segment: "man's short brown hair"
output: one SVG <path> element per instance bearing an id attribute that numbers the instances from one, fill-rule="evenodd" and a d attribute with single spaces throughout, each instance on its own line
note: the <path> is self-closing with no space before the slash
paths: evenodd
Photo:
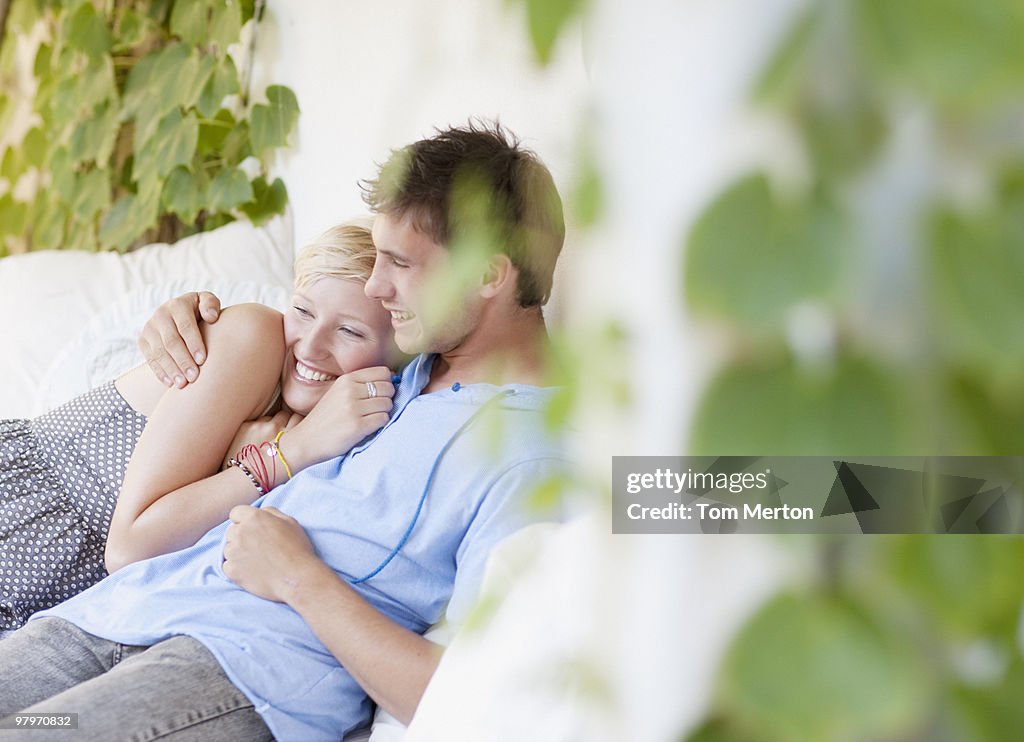
<path id="1" fill-rule="evenodd" d="M 521 147 L 517 139 L 498 124 L 471 121 L 467 126 L 438 130 L 436 135 L 392 152 L 375 179 L 363 181 L 364 199 L 373 211 L 399 219 L 409 216 L 414 226 L 440 245 L 447 246 L 460 234 L 459 216 L 453 209 L 453 196 L 462 184 L 469 183 L 471 188 L 483 189 L 488 205 L 488 215 L 498 239 L 497 249 L 507 255 L 518 270 L 517 298 L 522 307 L 542 306 L 550 296 L 554 268 L 564 240 L 565 230 L 561 202 L 551 174 L 534 153 Z"/>

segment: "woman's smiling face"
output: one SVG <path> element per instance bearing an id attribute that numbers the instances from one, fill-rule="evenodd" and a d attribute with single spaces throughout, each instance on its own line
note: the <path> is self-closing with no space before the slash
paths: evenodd
<path id="1" fill-rule="evenodd" d="M 363 282 L 330 277 L 322 277 L 294 294 L 291 305 L 284 317 L 286 353 L 281 380 L 282 399 L 291 410 L 302 415 L 308 414 L 333 381 L 343 374 L 369 366 L 388 365 L 395 357 L 394 340 L 390 314 L 383 309 L 380 302 L 365 295 Z"/>

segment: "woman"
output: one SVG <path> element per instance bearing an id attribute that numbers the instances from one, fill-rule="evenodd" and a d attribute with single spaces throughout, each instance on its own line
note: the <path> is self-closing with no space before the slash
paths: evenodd
<path id="1" fill-rule="evenodd" d="M 200 378 L 183 389 L 163 387 L 145 365 L 36 419 L 0 421 L 0 632 L 21 626 L 31 614 L 74 595 L 125 564 L 192 545 L 205 531 L 227 519 L 232 506 L 249 503 L 300 469 L 339 454 L 386 423 L 394 390 L 387 364 L 397 359 L 389 313 L 362 292 L 376 253 L 366 223 L 349 223 L 334 227 L 301 252 L 295 264 L 295 295 L 285 315 L 255 303 L 228 308 L 216 324 L 202 328 L 209 353 Z M 303 424 L 304 416 L 330 391 L 333 419 L 327 436 L 323 425 Z"/>

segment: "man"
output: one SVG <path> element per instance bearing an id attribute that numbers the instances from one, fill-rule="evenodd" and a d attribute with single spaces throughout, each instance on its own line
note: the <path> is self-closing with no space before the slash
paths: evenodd
<path id="1" fill-rule="evenodd" d="M 0 717 L 16 712 L 80 713 L 77 740 L 140 736 L 194 739 L 337 740 L 369 713 L 365 693 L 401 720 L 408 722 L 439 659 L 439 648 L 418 635 L 441 617 L 447 601 L 449 618 L 459 622 L 474 597 L 484 560 L 492 545 L 527 521 L 521 502 L 534 484 L 563 467 L 558 447 L 543 431 L 542 412 L 550 392 L 541 388 L 546 334 L 542 312 L 564 235 L 560 203 L 548 170 L 497 127 L 472 126 L 444 131 L 397 151 L 366 189 L 367 202 L 379 214 L 372 233 L 379 254 L 365 292 L 390 310 L 398 346 L 415 357 L 396 384 L 390 420 L 379 433 L 346 453 L 305 470 L 249 507 L 236 507 L 228 521 L 188 549 L 127 566 L 81 595 L 36 617 L 0 645 Z M 209 294 L 178 299 L 152 320 L 143 338 L 154 370 L 182 384 L 199 372 L 190 359 L 201 351 L 193 312 L 216 313 L 217 301 Z M 435 308 L 434 291 L 455 273 L 466 279 L 455 283 L 448 312 Z M 491 414 L 500 424 L 500 445 L 484 445 L 477 433 Z M 463 261 L 484 232 L 495 249 Z M 306 420 L 318 417 L 330 428 L 330 393 Z M 287 435 L 279 443 L 287 456 Z"/>

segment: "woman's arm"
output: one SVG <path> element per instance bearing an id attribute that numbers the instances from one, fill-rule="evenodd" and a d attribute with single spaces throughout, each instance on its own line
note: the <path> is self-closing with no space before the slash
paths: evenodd
<path id="1" fill-rule="evenodd" d="M 243 422 L 259 415 L 270 401 L 280 376 L 285 352 L 281 315 L 265 306 L 250 304 L 227 309 L 217 325 L 202 328 L 209 355 L 201 378 L 186 387 L 166 389 L 156 405 L 131 457 L 110 527 L 105 555 L 107 569 L 112 572 L 128 563 L 189 546 L 212 527 L 224 521 L 233 505 L 251 503 L 259 494 L 249 479 L 237 467 L 218 473 L 226 451 Z"/>

